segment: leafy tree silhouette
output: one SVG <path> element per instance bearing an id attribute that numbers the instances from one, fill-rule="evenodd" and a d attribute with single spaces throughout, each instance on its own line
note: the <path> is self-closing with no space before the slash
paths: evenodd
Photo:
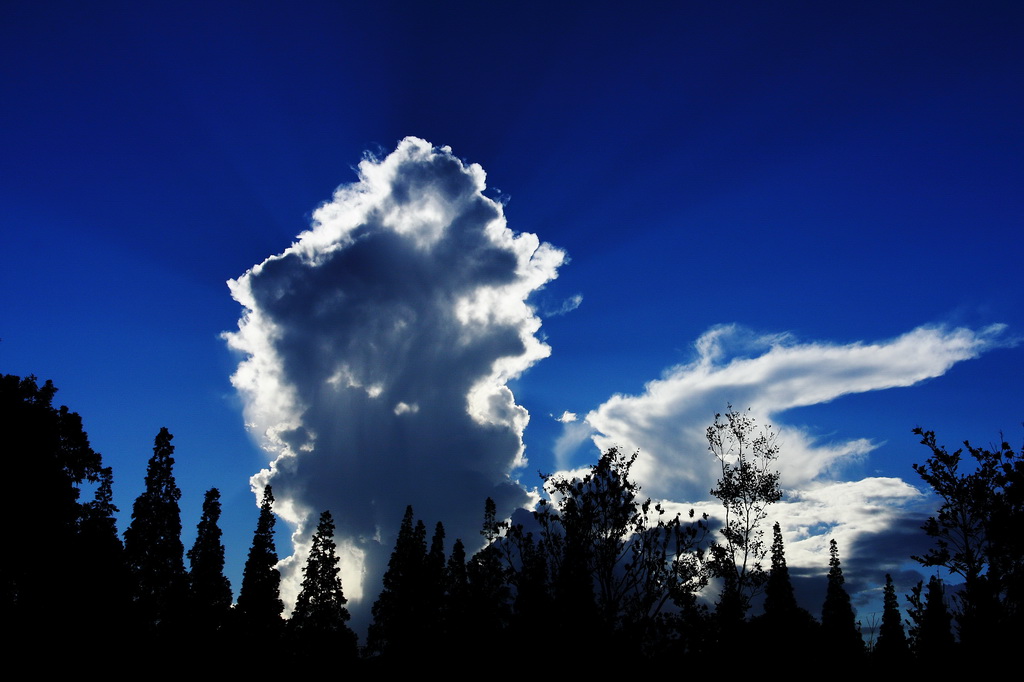
<path id="1" fill-rule="evenodd" d="M 542 500 L 534 516 L 540 526 L 538 545 L 551 575 L 551 598 L 563 621 L 563 627 L 577 643 L 598 646 L 610 639 L 628 640 L 638 645 L 651 638 L 651 631 L 667 603 L 683 604 L 707 583 L 700 548 L 707 529 L 703 518 L 685 524 L 681 516 L 667 517 L 664 508 L 640 497 L 640 487 L 628 477 L 637 455 L 628 456 L 611 447 L 583 477 L 543 477 L 552 502 Z M 518 556 L 527 559 L 531 549 L 519 543 Z M 512 531 L 513 544 L 526 537 L 519 528 Z M 520 559 L 518 570 L 529 565 Z"/>
<path id="2" fill-rule="evenodd" d="M 280 573 L 276 566 L 278 562 L 274 538 L 275 517 L 273 511 L 274 498 L 271 485 L 264 488 L 257 524 L 252 543 L 243 572 L 243 578 L 236 608 L 242 634 L 250 636 L 261 636 L 273 638 L 279 635 L 282 625 L 281 615 L 284 608 L 280 595 Z"/>
<path id="3" fill-rule="evenodd" d="M 34 644 L 41 638 L 62 641 L 64 652 L 89 651 L 92 645 L 122 623 L 127 599 L 124 558 L 113 515 L 117 510 L 112 501 L 112 471 L 102 466 L 102 458 L 91 447 L 79 415 L 65 407 L 52 406 L 57 389 L 50 380 L 40 386 L 35 376 L 22 377 L 7 374 L 0 376 L 0 446 L 5 454 L 6 474 L 14 484 L 7 487 L 12 510 L 32 510 L 32 523 L 10 523 L 0 555 L 0 600 L 7 622 L 17 625 L 8 640 L 12 651 L 18 650 L 20 637 Z M 93 501 L 81 503 L 82 489 L 89 485 L 96 485 Z"/>
<path id="4" fill-rule="evenodd" d="M 926 567 L 940 566 L 964 578 L 964 586 L 956 598 L 956 614 L 961 644 L 970 651 L 980 654 L 996 646 L 1012 646 L 1017 633 L 1024 629 L 1024 535 L 1020 531 L 1024 521 L 1024 459 L 1003 440 L 998 448 L 976 448 L 965 440 L 964 445 L 977 466 L 971 473 L 961 473 L 963 448 L 950 453 L 937 443 L 934 432 L 918 428 L 913 430 L 932 454 L 923 464 L 915 464 L 914 469 L 943 501 L 937 515 L 928 519 L 923 528 L 936 543 L 924 556 L 912 557 Z"/>
<path id="5" fill-rule="evenodd" d="M 301 652 L 309 654 L 328 650 L 343 659 L 355 659 L 358 639 L 347 623 L 350 617 L 342 587 L 339 564 L 334 537 L 335 526 L 329 510 L 321 514 L 312 542 L 306 565 L 303 569 L 303 579 L 301 589 L 289 623 L 289 627 Z"/>
<path id="6" fill-rule="evenodd" d="M 187 580 L 184 566 L 179 501 L 181 494 L 173 476 L 174 450 L 171 433 L 164 426 L 156 436 L 152 455 L 148 464 L 144 491 L 134 501 L 131 523 L 124 533 L 125 552 L 134 583 L 134 599 L 138 616 L 145 627 L 161 627 L 165 630 L 177 627 L 187 589 Z"/>
<path id="7" fill-rule="evenodd" d="M 710 494 L 721 500 L 725 511 L 725 521 L 720 533 L 725 543 L 712 545 L 710 564 L 713 572 L 724 581 L 717 612 L 724 625 L 741 621 L 749 609 L 752 598 L 760 592 L 769 577 L 762 564 L 767 553 L 760 525 L 767 516 L 767 506 L 782 499 L 778 470 L 773 470 L 780 450 L 770 426 L 758 433 L 755 420 L 747 414 L 735 411 L 730 404 L 726 415 L 716 414 L 714 422 L 707 430 L 708 448 L 719 462 L 722 474 Z"/>
<path id="8" fill-rule="evenodd" d="M 952 617 L 946 605 L 942 581 L 936 576 L 931 576 L 925 592 L 923 582 L 918 582 L 907 599 L 909 606 L 908 613 L 910 617 L 909 633 L 913 652 L 918 660 L 924 662 L 936 662 L 948 660 L 956 649 L 956 645 L 952 630 Z"/>

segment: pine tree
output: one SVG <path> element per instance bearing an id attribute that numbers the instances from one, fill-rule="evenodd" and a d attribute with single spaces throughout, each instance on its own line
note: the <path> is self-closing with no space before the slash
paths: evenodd
<path id="1" fill-rule="evenodd" d="M 125 533 L 124 543 L 128 566 L 133 577 L 137 612 L 144 625 L 169 627 L 178 617 L 187 588 L 187 581 L 184 567 L 179 502 L 181 494 L 173 476 L 174 446 L 170 443 L 173 437 L 166 428 L 162 428 L 155 439 L 154 453 L 148 463 L 144 492 L 134 501 L 132 521 Z"/>
<path id="2" fill-rule="evenodd" d="M 825 647 L 845 661 L 856 657 L 863 653 L 863 641 L 858 630 L 850 598 L 844 587 L 845 580 L 841 568 L 836 540 L 830 540 L 830 565 L 826 597 L 823 607 L 821 624 Z"/>
<path id="3" fill-rule="evenodd" d="M 909 651 L 906 636 L 902 624 L 902 619 L 896 594 L 891 575 L 886 574 L 886 582 L 883 592 L 883 614 L 878 639 L 874 651 L 875 655 L 879 660 L 891 663 L 900 663 L 908 659 Z"/>
<path id="4" fill-rule="evenodd" d="M 766 614 L 772 615 L 787 616 L 798 609 L 784 553 L 784 547 L 780 524 L 776 522 L 773 527 L 773 543 L 771 549 L 771 570 L 766 584 L 764 609 Z"/>
<path id="5" fill-rule="evenodd" d="M 795 596 L 785 556 L 783 539 L 780 524 L 776 522 L 773 527 L 773 541 L 771 549 L 771 568 L 765 588 L 764 615 L 754 620 L 750 634 L 747 638 L 753 648 L 750 654 L 770 656 L 797 640 L 810 650 L 816 649 L 820 634 L 818 625 L 809 612 L 798 606 Z M 726 641 L 726 647 L 734 642 Z"/>
<path id="6" fill-rule="evenodd" d="M 321 514 L 314 536 L 306 565 L 303 569 L 303 583 L 289 625 L 301 649 L 308 651 L 324 650 L 324 646 L 343 658 L 354 658 L 356 654 L 356 635 L 347 624 L 351 616 L 345 605 L 347 601 L 343 593 L 339 564 L 334 537 L 335 526 L 329 510 Z"/>
<path id="7" fill-rule="evenodd" d="M 237 610 L 243 631 L 251 633 L 259 633 L 272 636 L 277 634 L 282 624 L 281 615 L 284 608 L 280 595 L 280 573 L 276 566 L 278 562 L 274 539 L 275 519 L 272 508 L 274 500 L 271 485 L 264 488 L 256 530 L 244 569 L 242 582 L 237 604 Z"/>
<path id="8" fill-rule="evenodd" d="M 419 520 L 414 526 L 412 506 L 408 506 L 402 520 L 395 546 L 383 579 L 383 589 L 372 608 L 373 621 L 369 629 L 367 647 L 371 652 L 391 656 L 405 656 L 421 649 L 420 633 L 422 629 L 424 568 L 426 560 L 426 533 L 424 524 Z"/>
<path id="9" fill-rule="evenodd" d="M 224 575 L 225 549 L 222 543 L 222 532 L 218 525 L 221 512 L 219 489 L 213 488 L 206 492 L 194 546 L 187 553 L 191 568 L 190 575 L 190 599 L 193 628 L 209 633 L 217 630 L 225 623 L 232 601 L 230 582 Z"/>

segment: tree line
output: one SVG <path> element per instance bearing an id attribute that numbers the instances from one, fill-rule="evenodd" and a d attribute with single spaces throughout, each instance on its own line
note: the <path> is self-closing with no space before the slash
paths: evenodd
<path id="1" fill-rule="evenodd" d="M 181 542 L 180 493 L 173 476 L 173 437 L 165 427 L 156 436 L 143 491 L 134 502 L 130 525 L 119 538 L 112 499 L 112 473 L 90 446 L 78 414 L 53 405 L 54 385 L 5 374 L 0 381 L 0 398 L 8 460 L 17 482 L 14 508 L 24 515 L 15 523 L 0 566 L 6 617 L 17 625 L 15 643 L 57 642 L 70 657 L 89 657 L 123 643 L 123 661 L 163 659 L 172 667 L 200 659 L 257 667 L 327 655 L 331 660 L 382 666 L 444 652 L 465 661 L 488 661 L 506 651 L 519 651 L 528 664 L 574 662 L 597 669 L 604 654 L 706 667 L 741 654 L 774 657 L 787 650 L 795 660 L 822 660 L 854 666 L 911 666 L 977 656 L 1020 635 L 1024 554 L 1020 532 L 1022 458 L 1008 445 L 947 451 L 929 430 L 915 429 L 931 455 L 914 468 L 942 503 L 922 527 L 934 546 L 917 562 L 963 578 L 957 589 L 947 589 L 938 574 L 905 595 L 905 619 L 890 575 L 885 577 L 881 625 L 867 646 L 846 589 L 838 545 L 831 540 L 824 602 L 818 619 L 797 604 L 778 522 L 766 538 L 770 505 L 782 499 L 776 462 L 780 450 L 772 431 L 731 407 L 707 428 L 708 448 L 721 470 L 711 494 L 722 502 L 722 519 L 690 513 L 674 515 L 642 495 L 629 473 L 636 457 L 612 447 L 582 476 L 544 476 L 546 494 L 525 523 L 498 519 L 493 501 L 485 500 L 479 551 L 470 554 L 460 538 L 447 551 L 444 525 L 437 521 L 431 534 L 407 507 L 363 644 L 349 626 L 330 510 L 322 513 L 312 539 L 299 595 L 289 618 L 284 617 L 274 536 L 273 489 L 265 486 L 237 600 L 225 575 L 219 490 L 207 490 L 193 546 L 186 552 Z"/>

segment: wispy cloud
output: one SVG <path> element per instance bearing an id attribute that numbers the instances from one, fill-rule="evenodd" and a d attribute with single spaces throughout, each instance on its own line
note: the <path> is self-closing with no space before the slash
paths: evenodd
<path id="1" fill-rule="evenodd" d="M 582 304 L 583 298 L 582 294 L 576 294 L 566 299 L 558 306 L 551 308 L 547 308 L 542 311 L 543 317 L 555 317 L 564 315 L 576 309 Z"/>
<path id="2" fill-rule="evenodd" d="M 920 526 L 922 493 L 899 478 L 870 478 L 853 481 L 842 480 L 842 465 L 878 447 L 869 437 L 825 443 L 805 429 L 779 422 L 788 409 L 828 402 L 844 395 L 907 386 L 941 375 L 958 362 L 974 358 L 991 348 L 1014 343 L 1004 336 L 1004 325 L 994 325 L 977 331 L 964 328 L 920 327 L 891 340 L 845 344 L 801 343 L 788 334 L 761 336 L 735 325 L 712 328 L 697 340 L 695 360 L 667 370 L 662 378 L 647 383 L 641 395 L 616 395 L 585 416 L 585 421 L 566 424 L 555 450 L 560 466 L 567 466 L 575 450 L 589 437 L 602 451 L 614 445 L 640 450 L 632 472 L 648 496 L 669 501 L 668 507 L 682 512 L 693 504 L 714 514 L 720 503 L 707 499 L 719 473 L 707 450 L 706 429 L 716 412 L 724 411 L 727 403 L 749 411 L 760 425 L 772 424 L 785 446 L 778 463 L 786 499 L 771 509 L 773 520 L 779 520 L 787 540 L 787 558 L 792 566 L 819 571 L 826 570 L 828 540 L 835 537 L 843 547 L 866 547 L 865 538 L 881 549 L 890 535 L 908 543 L 907 532 Z M 894 561 L 878 556 L 875 564 Z"/>
<path id="3" fill-rule="evenodd" d="M 746 409 L 762 424 L 773 423 L 785 432 L 786 456 L 780 463 L 783 486 L 797 487 L 818 479 L 845 460 L 868 453 L 876 446 L 867 438 L 821 445 L 814 436 L 795 427 L 778 424 L 777 416 L 792 408 L 824 403 L 844 395 L 910 385 L 945 373 L 954 363 L 972 358 L 998 343 L 1004 325 L 994 325 L 979 331 L 962 328 L 920 327 L 889 341 L 850 344 L 800 343 L 787 335 L 756 336 L 736 325 L 711 328 L 696 341 L 696 360 L 667 370 L 663 378 L 649 382 L 641 395 L 615 395 L 585 417 L 596 433 L 593 439 L 600 449 L 618 445 L 641 450 L 634 472 L 649 494 L 670 499 L 703 499 L 716 477 L 714 462 L 707 456 L 705 430 L 715 413 L 723 411 L 727 403 Z"/>
<path id="4" fill-rule="evenodd" d="M 429 523 L 443 519 L 450 538 L 476 538 L 485 497 L 492 496 L 503 516 L 529 501 L 529 494 L 509 475 L 524 463 L 522 434 L 530 416 L 515 400 L 507 382 L 550 353 L 536 335 L 541 323 L 526 299 L 555 276 L 565 254 L 528 233 L 515 233 L 507 227 L 501 204 L 484 196 L 485 172 L 420 139 L 407 138 L 386 158 L 367 157 L 359 166 L 359 181 L 342 187 L 313 214 L 313 225 L 289 248 L 228 283 L 233 296 L 245 309 L 237 332 L 225 334 L 230 347 L 244 354 L 232 381 L 244 399 L 246 422 L 270 458 L 269 467 L 253 477 L 253 486 L 274 485 L 278 512 L 295 526 L 296 557 L 284 563 L 294 593 L 310 516 L 329 508 L 338 520 L 338 535 L 346 551 L 345 587 L 348 597 L 375 596 L 377 584 L 361 585 L 362 568 L 370 580 L 379 580 L 406 504 Z"/>

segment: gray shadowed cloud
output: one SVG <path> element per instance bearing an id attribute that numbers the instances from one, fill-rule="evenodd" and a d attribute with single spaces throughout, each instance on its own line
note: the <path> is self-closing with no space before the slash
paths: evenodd
<path id="1" fill-rule="evenodd" d="M 335 516 L 346 593 L 357 618 L 374 599 L 406 504 L 431 527 L 439 519 L 446 525 L 449 549 L 457 536 L 474 546 L 482 519 L 484 500 L 492 496 L 502 516 L 530 502 L 530 495 L 511 475 L 525 463 L 522 435 L 530 415 L 516 402 L 506 383 L 550 353 L 536 335 L 541 323 L 526 299 L 555 276 L 565 254 L 527 233 L 515 234 L 506 225 L 501 204 L 484 196 L 484 170 L 420 139 L 407 138 L 385 159 L 366 157 L 359 166 L 359 181 L 339 188 L 332 199 L 314 212 L 312 226 L 281 254 L 269 258 L 229 284 L 233 296 L 245 309 L 236 332 L 224 334 L 231 348 L 244 354 L 232 381 L 244 399 L 246 424 L 269 456 L 270 466 L 253 477 L 254 489 L 273 484 L 279 514 L 293 526 L 294 555 L 283 562 L 285 603 L 295 595 L 312 520 L 327 508 Z"/>

